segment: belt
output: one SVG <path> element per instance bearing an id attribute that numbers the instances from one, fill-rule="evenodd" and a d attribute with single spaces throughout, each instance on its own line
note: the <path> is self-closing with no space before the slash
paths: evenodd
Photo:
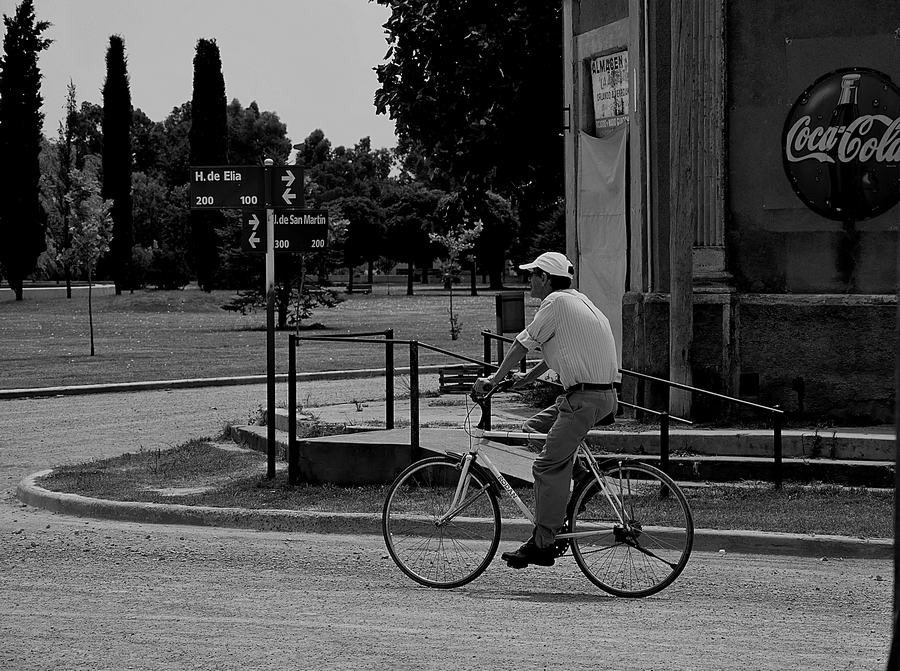
<path id="1" fill-rule="evenodd" d="M 584 383 L 579 383 L 565 389 L 566 394 L 578 391 L 610 390 L 614 389 L 614 385 L 611 383 L 606 384 Z"/>

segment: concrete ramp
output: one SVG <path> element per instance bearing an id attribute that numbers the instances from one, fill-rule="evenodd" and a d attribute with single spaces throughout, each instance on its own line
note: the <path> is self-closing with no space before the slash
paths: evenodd
<path id="1" fill-rule="evenodd" d="M 448 451 L 463 452 L 469 449 L 470 438 L 463 429 L 421 429 L 420 448 L 415 455 L 411 452 L 409 428 L 369 431 L 298 440 L 300 455 L 300 478 L 308 482 L 328 482 L 343 485 L 382 485 L 390 482 L 414 460 Z M 849 486 L 894 487 L 896 461 L 790 457 L 784 456 L 781 475 L 785 481 L 835 483 Z M 772 456 L 712 455 L 707 454 L 679 454 L 673 451 L 669 461 L 669 474 L 679 481 L 772 481 L 774 477 Z M 513 486 L 529 485 L 534 481 L 531 471 L 534 455 L 523 446 L 481 447 Z M 622 448 L 635 447 L 620 438 L 630 438 L 630 433 L 611 433 L 605 443 L 606 456 L 639 459 L 655 465 L 659 462 L 659 455 L 638 448 L 630 452 Z M 266 427 L 252 426 L 231 427 L 232 437 L 265 454 L 266 448 Z M 282 458 L 286 460 L 288 433 L 278 430 L 276 438 Z"/>
<path id="2" fill-rule="evenodd" d="M 300 477 L 307 482 L 328 482 L 342 485 L 381 484 L 389 483 L 413 461 L 429 456 L 444 455 L 448 451 L 462 453 L 470 448 L 470 436 L 463 429 L 420 429 L 420 449 L 414 454 L 410 446 L 410 432 L 408 428 L 401 428 L 298 439 Z M 531 466 L 535 455 L 523 447 L 507 446 L 500 448 L 482 446 L 479 450 L 486 454 L 509 482 L 515 486 L 530 486 L 533 482 Z M 255 449 L 265 452 L 267 434 L 265 426 L 232 427 L 236 438 Z M 286 456 L 288 439 L 287 432 L 277 431 L 275 439 Z"/>

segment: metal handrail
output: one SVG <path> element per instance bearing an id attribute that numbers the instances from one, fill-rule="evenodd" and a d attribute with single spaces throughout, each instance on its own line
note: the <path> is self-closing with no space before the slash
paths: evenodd
<path id="1" fill-rule="evenodd" d="M 784 411 L 777 407 L 761 405 L 737 398 L 702 389 L 637 372 L 624 369 L 619 369 L 620 373 L 625 374 L 645 380 L 667 384 L 670 387 L 703 394 L 761 410 L 775 414 L 784 414 Z"/>
<path id="2" fill-rule="evenodd" d="M 782 464 L 783 460 L 782 427 L 784 412 L 781 408 L 763 405 L 744 400 L 638 372 L 620 368 L 618 373 L 640 379 L 664 384 L 669 387 L 718 398 L 732 403 L 756 409 L 771 414 L 773 427 L 773 457 L 774 461 L 773 476 L 776 488 L 781 488 L 782 482 Z M 683 421 L 688 421 L 668 414 L 640 408 L 643 411 L 659 415 L 661 424 L 660 455 L 660 464 L 664 471 L 668 461 L 668 420 Z M 486 357 L 490 352 L 489 339 L 513 343 L 514 339 L 483 329 L 482 334 L 485 340 L 484 350 Z M 637 407 L 626 403 L 619 401 L 626 406 Z"/>
<path id="3" fill-rule="evenodd" d="M 295 485 L 299 480 L 299 452 L 296 435 L 297 423 L 297 410 L 296 387 L 297 380 L 296 359 L 297 344 L 301 340 L 317 340 L 341 342 L 371 342 L 385 345 L 385 376 L 386 428 L 390 429 L 394 428 L 394 362 L 393 349 L 395 342 L 393 328 L 380 332 L 352 333 L 332 336 L 310 336 L 304 337 L 291 334 L 289 338 L 288 406 L 289 419 L 288 436 L 288 482 Z M 382 335 L 384 340 L 368 339 L 368 336 Z"/>
<path id="4" fill-rule="evenodd" d="M 485 359 L 481 360 L 415 340 L 399 340 L 393 338 L 393 328 L 382 332 L 353 333 L 324 336 L 304 336 L 290 335 L 288 401 L 290 417 L 289 436 L 289 480 L 296 483 L 298 476 L 298 451 L 296 441 L 296 349 L 299 341 L 357 342 L 386 345 L 386 428 L 394 427 L 393 379 L 394 375 L 393 356 L 393 345 L 407 345 L 410 349 L 410 442 L 414 457 L 420 448 L 418 357 L 419 347 L 464 361 L 481 365 L 486 372 L 500 367 L 490 362 L 490 338 L 511 342 L 515 340 L 489 331 L 482 331 L 485 341 Z M 683 384 L 625 369 L 618 369 L 621 374 L 663 384 L 694 393 L 704 394 L 771 413 L 773 417 L 774 443 L 774 478 L 776 487 L 781 488 L 782 443 L 781 438 L 781 423 L 784 412 L 780 408 L 761 405 Z M 669 422 L 673 420 L 691 424 L 689 420 L 621 401 L 622 405 L 655 415 L 660 420 L 660 467 L 667 471 L 669 459 Z M 486 427 L 490 428 L 490 401 L 485 404 Z M 384 339 L 369 338 L 380 334 Z"/>

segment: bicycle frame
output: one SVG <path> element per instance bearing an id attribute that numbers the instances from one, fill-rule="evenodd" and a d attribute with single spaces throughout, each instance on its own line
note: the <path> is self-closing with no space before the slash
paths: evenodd
<path id="1" fill-rule="evenodd" d="M 473 441 L 469 451 L 464 455 L 458 485 L 449 509 L 436 523 L 443 524 L 456 516 L 469 505 L 469 499 L 461 501 L 464 492 L 468 491 L 470 466 L 479 455 L 479 447 L 483 445 L 501 447 L 506 447 L 506 444 L 491 442 L 490 438 L 546 440 L 547 434 L 537 433 L 489 431 L 475 429 L 471 435 L 478 440 Z M 600 469 L 595 457 L 582 440 L 577 449 L 575 457 L 582 456 L 587 463 L 589 469 L 599 484 L 610 505 L 615 512 L 619 522 L 626 529 L 629 525 L 623 503 L 618 496 L 611 496 L 608 478 Z M 479 463 L 485 466 L 529 521 L 534 524 L 534 515 L 495 465 L 486 454 L 480 454 Z M 557 539 L 569 539 L 596 535 L 600 530 L 557 534 Z M 621 481 L 619 491 L 623 491 Z"/>

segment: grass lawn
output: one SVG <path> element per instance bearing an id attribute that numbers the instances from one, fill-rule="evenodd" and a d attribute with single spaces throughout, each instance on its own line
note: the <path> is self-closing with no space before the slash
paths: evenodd
<path id="1" fill-rule="evenodd" d="M 387 486 L 341 487 L 330 485 L 289 486 L 283 470 L 272 482 L 265 478 L 266 458 L 262 453 L 230 449 L 228 444 L 196 440 L 170 450 L 141 452 L 90 463 L 61 467 L 39 483 L 48 489 L 116 500 L 261 509 L 285 509 L 372 513 L 381 512 Z M 687 488 L 686 492 L 692 508 L 696 528 L 719 529 L 736 529 L 876 538 L 893 538 L 893 515 L 894 497 L 892 491 L 837 487 L 828 485 L 806 486 L 787 484 L 779 491 L 764 483 L 757 486 L 713 485 Z M 504 518 L 510 519 L 522 516 L 507 496 L 502 501 Z M 534 505 L 531 489 L 519 492 L 529 506 Z"/>
<path id="2" fill-rule="evenodd" d="M 86 293 L 80 291 L 74 299 L 33 297 L 26 294 L 25 301 L 0 301 L 0 385 L 1 389 L 266 374 L 265 310 L 245 316 L 220 308 L 235 295 L 230 291 L 202 292 L 193 287 L 182 291 L 142 291 L 93 298 L 95 356 L 90 356 L 89 324 Z M 458 341 L 450 338 L 447 292 L 431 286 L 408 298 L 403 287 L 378 287 L 376 293 L 346 295 L 347 300 L 333 309 L 319 308 L 307 322 L 324 327 L 302 331 L 304 335 L 328 335 L 393 328 L 396 339 L 417 340 L 479 359 L 483 354 L 482 329 L 495 329 L 495 292 L 482 290 L 477 297 L 469 296 L 467 290 L 454 290 L 454 309 L 464 327 Z M 298 371 L 303 372 L 384 367 L 384 348 L 373 345 L 343 345 L 330 342 L 304 342 L 298 350 Z M 276 333 L 276 372 L 286 373 L 288 332 Z M 460 362 L 443 355 L 420 350 L 420 365 Z M 408 366 L 408 349 L 400 346 L 395 353 L 395 366 Z M 526 298 L 526 319 L 537 309 L 538 300 Z"/>

